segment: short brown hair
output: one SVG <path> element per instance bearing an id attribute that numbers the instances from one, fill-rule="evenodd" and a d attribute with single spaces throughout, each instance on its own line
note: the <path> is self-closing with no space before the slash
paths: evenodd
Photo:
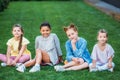
<path id="1" fill-rule="evenodd" d="M 64 29 L 65 33 L 68 29 L 73 29 L 74 31 L 78 31 L 76 26 L 74 24 L 70 24 L 70 26 L 66 27 L 64 27 Z"/>
<path id="2" fill-rule="evenodd" d="M 106 33 L 107 38 L 108 36 L 108 32 L 104 29 L 100 29 L 98 32 L 98 36 L 100 32 L 101 33 Z"/>

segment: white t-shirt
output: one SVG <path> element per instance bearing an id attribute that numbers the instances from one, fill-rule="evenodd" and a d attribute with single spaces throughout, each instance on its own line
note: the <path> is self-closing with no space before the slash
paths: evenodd
<path id="1" fill-rule="evenodd" d="M 114 51 L 112 47 L 110 46 L 112 45 L 106 44 L 105 50 L 104 48 L 103 52 L 99 47 L 98 44 L 95 44 L 93 48 L 92 55 L 91 53 L 91 57 L 93 60 L 97 60 L 95 61 L 100 65 L 102 65 L 108 62 L 108 60 L 111 56 L 114 57 Z"/>
<path id="2" fill-rule="evenodd" d="M 58 62 L 58 56 L 61 56 L 62 54 L 61 48 L 60 47 L 60 43 L 58 38 L 56 34 L 52 33 L 46 38 L 42 36 L 37 36 L 35 42 L 35 49 L 40 49 L 46 51 L 48 54 L 52 63 L 55 64 Z"/>

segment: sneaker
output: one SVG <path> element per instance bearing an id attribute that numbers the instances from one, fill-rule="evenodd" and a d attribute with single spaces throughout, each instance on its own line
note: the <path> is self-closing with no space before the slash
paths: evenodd
<path id="1" fill-rule="evenodd" d="M 53 65 L 52 63 L 41 63 L 42 66 L 48 66 L 46 65 L 50 66 L 54 66 Z"/>
<path id="2" fill-rule="evenodd" d="M 23 64 L 21 63 L 16 63 L 16 66 L 14 67 L 18 67 Z"/>
<path id="3" fill-rule="evenodd" d="M 34 66 L 28 71 L 31 72 L 35 72 L 40 71 L 40 66 Z"/>
<path id="4" fill-rule="evenodd" d="M 96 68 L 89 68 L 90 73 L 91 72 L 95 72 L 99 70 Z"/>
<path id="5" fill-rule="evenodd" d="M 22 66 L 19 66 L 16 70 L 20 72 L 24 72 L 26 69 L 24 65 L 20 65 Z"/>
<path id="6" fill-rule="evenodd" d="M 3 62 L 4 63 L 1 63 L 2 68 L 3 67 L 6 67 L 7 65 L 7 64 Z"/>
<path id="7" fill-rule="evenodd" d="M 109 68 L 111 69 L 108 69 L 108 71 L 113 72 L 113 68 Z"/>
<path id="8" fill-rule="evenodd" d="M 53 66 L 53 64 L 51 63 L 45 63 L 46 65 Z"/>
<path id="9" fill-rule="evenodd" d="M 57 65 L 58 66 L 54 66 L 54 69 L 57 71 L 65 71 L 65 68 L 63 66 Z"/>

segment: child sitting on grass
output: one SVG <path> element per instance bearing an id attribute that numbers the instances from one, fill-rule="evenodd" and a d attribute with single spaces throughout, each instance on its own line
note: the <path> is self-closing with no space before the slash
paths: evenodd
<path id="1" fill-rule="evenodd" d="M 33 66 L 30 70 L 29 72 L 35 72 L 40 71 L 40 64 L 44 63 L 45 64 L 54 65 L 58 63 L 60 61 L 62 61 L 62 52 L 60 47 L 60 43 L 58 38 L 56 34 L 55 33 L 51 33 L 51 28 L 50 24 L 45 22 L 46 23 L 42 23 L 40 26 L 40 31 L 41 35 L 36 37 L 35 42 L 36 55 L 34 59 L 27 62 L 23 64 L 16 69 L 17 71 L 24 72 L 24 69 L 25 71 L 26 67 Z"/>
<path id="2" fill-rule="evenodd" d="M 108 39 L 108 35 L 106 31 L 104 30 L 106 29 L 100 29 L 97 36 L 97 40 L 98 40 L 97 44 L 94 45 L 93 50 L 91 55 L 92 59 L 92 62 L 89 66 L 90 72 L 99 71 L 107 70 L 111 72 L 113 72 L 113 69 L 115 65 L 114 64 L 112 61 L 112 60 L 114 56 L 114 51 L 111 45 L 107 43 Z"/>
<path id="3" fill-rule="evenodd" d="M 29 45 L 29 41 L 24 37 L 23 36 L 24 31 L 23 30 L 20 24 L 15 24 L 12 29 L 13 38 L 12 36 L 12 38 L 8 40 L 7 45 L 7 50 L 6 55 L 4 54 L 0 54 L 0 61 L 3 61 L 3 63 L 1 63 L 1 66 L 5 66 L 3 67 L 8 66 L 16 66 L 20 65 L 20 64 L 25 62 L 29 60 L 30 60 L 31 54 L 29 50 L 27 48 L 28 43 Z"/>
<path id="4" fill-rule="evenodd" d="M 66 59 L 68 63 L 62 66 L 60 65 L 54 66 L 54 68 L 56 71 L 60 71 L 75 70 L 79 70 L 83 69 L 88 68 L 89 63 L 91 63 L 91 60 L 89 52 L 87 48 L 87 41 L 83 38 L 78 36 L 78 31 L 76 27 L 74 27 L 76 26 L 72 24 L 69 26 L 64 28 L 65 33 L 66 31 L 67 36 L 69 39 L 68 41 L 67 39 L 66 45 L 65 43 L 67 54 Z"/>

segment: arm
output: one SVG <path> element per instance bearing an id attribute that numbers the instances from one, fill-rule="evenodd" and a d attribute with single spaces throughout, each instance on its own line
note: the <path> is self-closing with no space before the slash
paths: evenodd
<path id="1" fill-rule="evenodd" d="M 38 49 L 39 45 L 39 41 L 38 43 L 39 39 L 39 37 L 36 37 L 35 42 L 35 49 Z"/>
<path id="2" fill-rule="evenodd" d="M 71 40 L 71 42 L 73 51 L 76 50 L 76 44 L 77 40 L 75 39 Z"/>
<path id="3" fill-rule="evenodd" d="M 55 33 L 54 40 L 57 51 L 58 56 L 62 56 L 62 52 L 60 47 L 60 43 L 59 39 Z"/>
<path id="4" fill-rule="evenodd" d="M 87 43 L 86 40 L 83 39 L 77 43 L 80 45 L 80 46 L 74 50 L 74 55 L 78 57 L 79 55 L 79 57 L 82 56 L 82 55 L 86 48 Z"/>
<path id="5" fill-rule="evenodd" d="M 108 60 L 108 68 L 112 68 L 112 55 Z"/>
<path id="6" fill-rule="evenodd" d="M 71 60 L 75 57 L 74 56 L 72 52 L 72 46 L 70 46 L 70 42 L 67 42 L 65 46 L 66 48 L 67 55 L 66 56 L 67 61 L 73 61 Z"/>
<path id="7" fill-rule="evenodd" d="M 96 60 L 92 60 L 92 68 L 96 68 Z"/>
<path id="8" fill-rule="evenodd" d="M 9 45 L 7 48 L 7 65 L 11 65 L 10 62 L 10 57 L 11 47 Z"/>
<path id="9" fill-rule="evenodd" d="M 59 58 L 59 62 L 63 62 L 62 56 L 62 52 L 60 46 L 60 42 L 58 37 L 56 36 L 58 35 L 55 35 L 54 40 L 57 52 L 58 58 Z"/>
<path id="10" fill-rule="evenodd" d="M 96 68 L 97 56 L 97 52 L 96 45 L 94 45 L 91 56 L 92 60 L 92 68 Z"/>
<path id="11" fill-rule="evenodd" d="M 72 48 L 74 52 L 77 48 L 76 49 L 76 44 L 77 40 L 76 39 L 72 39 L 71 42 Z M 72 60 L 73 61 L 77 63 L 79 62 L 78 59 L 78 58 L 73 57 Z"/>
<path id="12" fill-rule="evenodd" d="M 27 45 L 23 45 L 20 50 L 18 55 L 12 63 L 13 65 L 17 65 L 16 64 L 19 59 L 23 54 L 25 49 L 26 49 Z"/>
<path id="13" fill-rule="evenodd" d="M 113 66 L 112 67 L 112 62 L 114 55 L 115 51 L 114 53 L 114 50 L 111 45 L 108 45 L 109 48 L 108 53 L 108 68 L 112 68 Z"/>

